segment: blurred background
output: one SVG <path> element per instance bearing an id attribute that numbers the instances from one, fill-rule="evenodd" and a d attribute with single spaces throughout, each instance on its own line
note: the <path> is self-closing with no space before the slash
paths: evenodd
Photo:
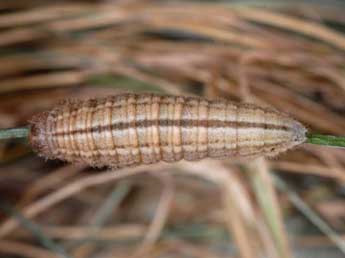
<path id="1" fill-rule="evenodd" d="M 271 106 L 288 113 L 306 125 L 310 131 L 335 135 L 345 135 L 345 3 L 338 1 L 138 1 L 131 0 L 75 1 L 13 0 L 0 2 L 0 128 L 25 126 L 33 114 L 51 108 L 64 99 L 85 98 L 115 94 L 121 91 L 156 92 L 180 95 L 195 95 L 256 103 L 262 106 Z M 257 257 L 283 258 L 298 257 L 345 257 L 345 167 L 344 150 L 340 149 L 305 145 L 271 160 L 260 159 L 246 164 L 234 164 L 231 160 L 221 161 L 207 160 L 191 163 L 162 164 L 114 171 L 109 171 L 45 160 L 32 153 L 25 140 L 8 140 L 0 142 L 0 257 L 73 257 L 77 258 L 136 257 L 199 257 L 203 258 L 232 257 L 250 258 Z"/>

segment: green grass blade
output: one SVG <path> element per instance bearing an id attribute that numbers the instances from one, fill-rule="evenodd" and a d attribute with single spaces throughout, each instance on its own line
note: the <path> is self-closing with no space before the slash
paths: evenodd
<path id="1" fill-rule="evenodd" d="M 24 127 L 20 128 L 14 128 L 0 129 L 0 140 L 6 139 L 23 138 L 27 138 L 29 134 L 29 128 L 27 127 Z"/>
<path id="2" fill-rule="evenodd" d="M 340 147 L 344 148 L 345 146 L 345 137 L 343 136 L 322 135 L 320 135 L 322 134 L 308 134 L 307 137 L 307 143 L 326 146 Z"/>

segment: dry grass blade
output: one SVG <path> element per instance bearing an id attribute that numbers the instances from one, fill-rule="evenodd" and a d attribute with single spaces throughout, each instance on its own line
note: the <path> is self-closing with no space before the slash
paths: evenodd
<path id="1" fill-rule="evenodd" d="M 1 210 L 9 216 L 13 217 L 25 228 L 34 236 L 40 244 L 44 246 L 48 249 L 55 253 L 64 258 L 69 258 L 69 256 L 66 252 L 63 247 L 58 244 L 43 233 L 41 229 L 38 225 L 34 223 L 22 216 L 22 215 L 9 205 L 5 203 L 0 203 L 0 206 Z"/>
<path id="2" fill-rule="evenodd" d="M 275 183 L 278 188 L 282 191 L 283 191 L 287 194 L 290 201 L 314 224 L 326 235 L 332 240 L 343 254 L 345 254 L 345 241 L 321 218 L 296 194 L 293 190 L 289 189 L 288 185 L 283 182 L 279 177 L 275 177 Z"/>
<path id="3" fill-rule="evenodd" d="M 58 188 L 63 183 L 65 183 L 65 180 L 76 175 L 76 174 L 87 167 L 83 166 L 77 167 L 74 165 L 68 165 L 49 174 L 40 178 L 40 179 L 36 181 L 23 193 L 23 197 L 19 204 L 19 206 L 23 206 L 35 199 L 35 197 L 39 195 L 43 192 L 49 189 Z"/>
<path id="4" fill-rule="evenodd" d="M 36 247 L 23 243 L 14 241 L 4 240 L 0 240 L 0 252 L 1 252 L 8 255 L 17 255 L 22 257 L 37 258 L 56 258 L 61 257 L 58 255 L 40 248 Z"/>
<path id="5" fill-rule="evenodd" d="M 66 186 L 31 204 L 27 207 L 23 209 L 22 213 L 26 218 L 30 219 L 52 206 L 73 195 L 78 193 L 86 188 L 111 182 L 115 180 L 133 175 L 144 172 L 143 168 L 137 167 L 138 168 L 128 169 L 114 173 L 107 173 L 99 175 L 95 175 L 84 178 L 75 182 L 73 182 Z M 14 219 L 10 219 L 0 224 L 0 237 L 3 237 L 8 234 L 12 231 L 18 226 L 18 222 Z M 156 168 L 158 170 L 163 167 L 161 165 L 157 165 Z"/>
<path id="6" fill-rule="evenodd" d="M 116 211 L 119 207 L 124 198 L 126 197 L 129 192 L 131 188 L 129 182 L 123 181 L 116 185 L 112 190 L 109 196 L 107 196 L 102 204 L 96 213 L 93 217 L 90 222 L 91 226 L 89 230 L 85 236 L 86 236 L 82 241 L 77 244 L 79 245 L 73 252 L 73 257 L 77 258 L 78 257 L 88 257 L 96 247 L 92 242 L 97 239 L 92 236 L 96 236 L 98 231 L 101 229 Z"/>
<path id="7" fill-rule="evenodd" d="M 120 241 L 124 239 L 139 239 L 143 237 L 147 231 L 147 227 L 143 225 L 135 224 L 127 224 L 123 223 L 116 226 L 108 226 L 100 228 L 96 230 L 91 226 L 63 226 L 59 225 L 55 226 L 42 226 L 41 228 L 44 234 L 54 239 L 71 240 L 76 240 L 94 239 L 102 241 Z M 15 237 L 21 238 L 25 239 L 29 237 L 27 232 L 21 231 L 23 230 L 19 230 Z"/>
<path id="8" fill-rule="evenodd" d="M 271 162 L 271 165 L 272 169 L 285 171 L 288 172 L 302 174 L 308 174 L 315 175 L 323 177 L 328 177 L 333 178 L 340 181 L 340 182 L 344 182 L 345 176 L 345 170 L 340 169 L 338 168 L 330 167 L 322 165 L 307 164 L 303 164 L 291 162 L 283 161 L 273 161 L 275 162 Z"/>
<path id="9" fill-rule="evenodd" d="M 253 240 L 258 238 L 258 234 L 263 231 L 258 229 L 254 211 L 248 196 L 238 176 L 218 162 L 212 161 L 205 161 L 194 164 L 183 164 L 183 166 L 188 168 L 189 172 L 195 174 L 218 184 L 222 191 L 222 196 L 224 208 L 224 220 L 229 230 L 233 236 L 239 248 L 239 251 L 242 257 L 253 257 L 259 248 L 260 242 Z M 207 167 L 212 167 L 212 174 L 208 171 Z"/>
<path id="10" fill-rule="evenodd" d="M 281 213 L 280 209 L 278 205 L 278 200 L 272 184 L 272 181 L 268 166 L 264 159 L 258 159 L 247 166 L 248 172 L 251 179 L 253 183 L 253 187 L 265 220 L 270 230 L 271 234 L 272 241 L 275 242 L 274 246 L 276 247 L 278 255 L 277 257 L 291 257 L 290 250 L 288 245 L 287 238 L 284 227 Z"/>
<path id="11" fill-rule="evenodd" d="M 345 51 L 345 38 L 343 35 L 323 26 L 324 25 L 314 23 L 306 22 L 305 21 L 280 14 L 276 14 L 272 12 L 261 9 L 252 9 L 242 7 L 237 9 L 239 15 L 248 19 L 267 24 L 298 32 L 309 36 L 317 38 L 335 46 Z"/>
<path id="12" fill-rule="evenodd" d="M 169 211 L 174 195 L 174 189 L 172 179 L 169 175 L 160 175 L 159 178 L 163 184 L 163 191 L 158 204 L 156 212 L 151 224 L 148 228 L 147 233 L 144 237 L 143 241 L 134 253 L 132 257 L 142 257 L 142 255 L 148 252 L 152 248 L 154 244 L 158 239 L 161 233 L 166 222 Z"/>

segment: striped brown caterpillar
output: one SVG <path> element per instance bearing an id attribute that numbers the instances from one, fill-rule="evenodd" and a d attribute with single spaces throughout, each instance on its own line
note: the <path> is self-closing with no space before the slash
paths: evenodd
<path id="1" fill-rule="evenodd" d="M 141 164 L 149 164 L 161 161 L 172 162 L 183 159 L 191 161 L 202 159 L 206 157 L 224 159 L 251 158 L 261 156 L 273 156 L 305 141 L 306 128 L 291 118 L 277 111 L 248 104 L 236 103 L 223 100 L 208 100 L 203 98 L 174 96 L 164 96 L 153 94 L 135 94 L 128 93 L 99 99 L 95 99 L 83 101 L 68 101 L 51 111 L 36 115 L 31 122 L 30 131 L 30 141 L 34 150 L 44 157 L 51 159 L 59 159 L 71 162 L 83 162 L 93 166 L 123 167 Z"/>

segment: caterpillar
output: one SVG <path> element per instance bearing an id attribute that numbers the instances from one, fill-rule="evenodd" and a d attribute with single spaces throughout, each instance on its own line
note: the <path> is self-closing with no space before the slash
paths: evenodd
<path id="1" fill-rule="evenodd" d="M 236 103 L 224 100 L 210 100 L 198 97 L 166 96 L 148 93 L 144 94 L 125 93 L 98 99 L 67 101 L 50 111 L 36 114 L 30 122 L 29 140 L 33 148 L 39 155 L 49 159 L 59 159 L 70 162 L 82 162 L 94 167 L 105 167 L 120 168 L 142 164 L 149 164 L 161 161 L 174 162 L 183 159 L 190 161 L 195 161 L 205 158 L 228 159 L 253 158 L 261 156 L 274 156 L 304 142 L 306 138 L 306 130 L 303 125 L 286 115 L 275 110 L 256 106 L 251 104 Z"/>

